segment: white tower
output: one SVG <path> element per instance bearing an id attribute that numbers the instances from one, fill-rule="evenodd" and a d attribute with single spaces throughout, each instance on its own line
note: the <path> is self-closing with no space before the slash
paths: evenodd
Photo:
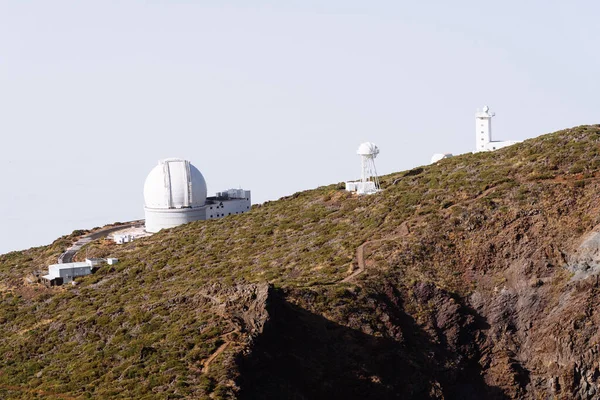
<path id="1" fill-rule="evenodd" d="M 361 180 L 354 182 L 346 182 L 346 191 L 354 191 L 360 194 L 372 194 L 378 192 L 380 188 L 379 180 L 375 166 L 374 160 L 379 153 L 378 147 L 374 143 L 366 142 L 360 145 L 356 153 L 361 156 Z"/>
<path id="2" fill-rule="evenodd" d="M 482 111 L 477 111 L 475 117 L 476 115 L 476 152 L 486 151 L 489 150 L 489 144 L 492 140 L 492 131 L 491 120 L 495 115 L 495 113 L 490 111 L 488 106 L 484 106 Z"/>
<path id="3" fill-rule="evenodd" d="M 370 142 L 365 142 L 360 145 L 356 153 L 361 156 L 361 165 L 362 167 L 361 182 L 365 183 L 370 181 L 374 182 L 376 189 L 379 189 L 379 181 L 375 166 L 374 160 L 379 153 L 378 147 L 374 144 Z"/>

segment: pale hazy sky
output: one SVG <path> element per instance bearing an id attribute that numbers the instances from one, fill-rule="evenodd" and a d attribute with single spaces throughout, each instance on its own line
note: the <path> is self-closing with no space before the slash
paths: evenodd
<path id="1" fill-rule="evenodd" d="M 494 123 L 495 138 L 520 140 L 571 126 L 599 122 L 600 64 L 598 20 L 600 5 L 594 1 L 306 1 L 59 1 L 0 0 L 0 253 L 47 243 L 73 230 L 143 217 L 142 187 L 146 175 L 162 157 L 182 157 L 191 160 L 204 174 L 210 193 L 231 187 L 251 188 L 255 204 L 299 191 L 358 177 L 360 171 L 355 149 L 361 141 L 373 141 L 382 149 L 376 164 L 382 174 L 426 164 L 434 152 L 464 153 L 474 148 L 474 111 L 487 103 L 497 114 Z"/>

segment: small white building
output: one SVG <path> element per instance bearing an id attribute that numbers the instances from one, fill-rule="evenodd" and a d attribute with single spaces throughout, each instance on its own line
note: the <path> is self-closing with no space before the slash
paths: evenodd
<path id="1" fill-rule="evenodd" d="M 45 281 L 52 286 L 59 285 L 73 281 L 76 277 L 88 275 L 92 273 L 92 267 L 90 263 L 86 262 L 72 262 L 74 263 L 53 264 L 48 267 L 49 273 L 41 277 L 43 281 Z"/>
<path id="2" fill-rule="evenodd" d="M 477 110 L 476 115 L 476 152 L 493 151 L 518 143 L 518 141 L 492 141 L 492 125 L 491 121 L 495 114 L 494 112 L 491 112 L 488 106 L 484 106 L 481 111 Z"/>
<path id="3" fill-rule="evenodd" d="M 132 242 L 135 238 L 133 235 L 129 234 L 114 234 L 113 237 L 114 242 L 117 244 L 122 244 Z"/>
<path id="4" fill-rule="evenodd" d="M 105 260 L 101 258 L 86 258 L 86 261 L 82 262 L 63 263 L 50 265 L 48 268 L 48 274 L 41 276 L 42 282 L 50 286 L 63 285 L 61 284 L 72 282 L 77 277 L 89 275 L 93 272 L 93 270 L 105 262 Z"/>
<path id="5" fill-rule="evenodd" d="M 451 158 L 453 155 L 450 153 L 436 153 L 438 154 L 434 154 L 431 159 L 431 164 L 435 163 L 443 159 Z"/>
<path id="6" fill-rule="evenodd" d="M 116 258 L 107 258 L 106 261 L 108 265 L 114 265 L 118 263 L 120 261 Z"/>

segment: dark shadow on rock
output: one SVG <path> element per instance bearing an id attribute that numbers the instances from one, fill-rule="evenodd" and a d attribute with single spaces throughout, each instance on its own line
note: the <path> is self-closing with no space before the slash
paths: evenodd
<path id="1" fill-rule="evenodd" d="M 456 354 L 450 355 L 417 326 L 412 318 L 401 309 L 401 304 L 387 304 L 392 307 L 393 323 L 401 328 L 402 340 L 373 336 L 341 325 L 287 302 L 281 293 L 274 292 L 270 299 L 268 307 L 270 316 L 262 334 L 256 338 L 251 354 L 240 358 L 240 399 L 423 399 L 434 398 L 457 399 L 507 399 L 499 388 L 485 386 L 477 360 L 460 362 L 455 372 L 449 361 L 461 360 L 464 356 Z"/>

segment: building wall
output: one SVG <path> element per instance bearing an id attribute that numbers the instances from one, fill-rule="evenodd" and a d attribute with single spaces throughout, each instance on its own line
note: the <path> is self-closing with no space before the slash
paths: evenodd
<path id="1" fill-rule="evenodd" d="M 212 197 L 208 199 L 208 204 L 201 207 L 192 208 L 170 209 L 157 209 L 145 208 L 145 221 L 146 231 L 154 233 L 160 230 L 175 227 L 187 223 L 199 220 L 208 220 L 222 218 L 229 215 L 241 214 L 249 211 L 251 207 L 251 191 L 245 191 L 235 190 L 236 196 L 241 196 L 243 192 L 244 198 L 222 198 Z"/>
<path id="2" fill-rule="evenodd" d="M 251 207 L 251 201 L 249 197 L 245 199 L 238 199 L 216 200 L 214 204 L 208 204 L 206 212 L 206 219 L 215 219 L 224 217 L 230 215 L 241 214 L 249 211 Z"/>
<path id="3" fill-rule="evenodd" d="M 493 151 L 518 143 L 518 141 L 493 141 L 489 143 L 488 143 L 486 147 L 486 150 Z"/>
<path id="4" fill-rule="evenodd" d="M 377 192 L 378 190 L 376 186 L 375 182 L 369 181 L 365 182 L 359 181 L 350 181 L 345 183 L 346 185 L 346 191 L 352 192 L 356 192 L 359 194 L 372 194 Z"/>
<path id="5" fill-rule="evenodd" d="M 78 267 L 63 269 L 60 270 L 60 277 L 62 277 L 64 282 L 68 282 L 72 281 L 75 277 L 83 276 L 91 274 L 91 269 L 90 265 L 85 267 Z"/>
<path id="6" fill-rule="evenodd" d="M 491 117 L 488 113 L 482 112 L 476 113 L 476 151 L 486 151 L 488 143 L 491 141 L 492 134 L 491 127 Z"/>
<path id="7" fill-rule="evenodd" d="M 56 264 L 49 266 L 49 275 L 56 277 L 61 277 L 65 283 L 72 281 L 75 277 L 88 275 L 91 274 L 91 266 L 84 263 L 70 263 L 68 264 Z"/>
<path id="8" fill-rule="evenodd" d="M 241 214 L 249 211 L 251 207 L 251 202 L 249 198 L 247 199 L 231 199 L 223 203 L 225 207 L 223 212 L 224 216 L 230 215 Z"/>
<path id="9" fill-rule="evenodd" d="M 49 275 L 51 275 L 55 277 L 62 276 L 60 271 L 63 269 L 82 268 L 90 268 L 92 267 L 85 262 L 72 262 L 74 263 L 54 264 L 53 264 L 48 267 Z"/>
<path id="10" fill-rule="evenodd" d="M 174 227 L 194 221 L 206 219 L 206 212 L 207 206 L 202 206 L 204 207 L 173 209 L 155 209 L 145 208 L 145 223 L 146 231 L 154 233 L 160 230 Z"/>

